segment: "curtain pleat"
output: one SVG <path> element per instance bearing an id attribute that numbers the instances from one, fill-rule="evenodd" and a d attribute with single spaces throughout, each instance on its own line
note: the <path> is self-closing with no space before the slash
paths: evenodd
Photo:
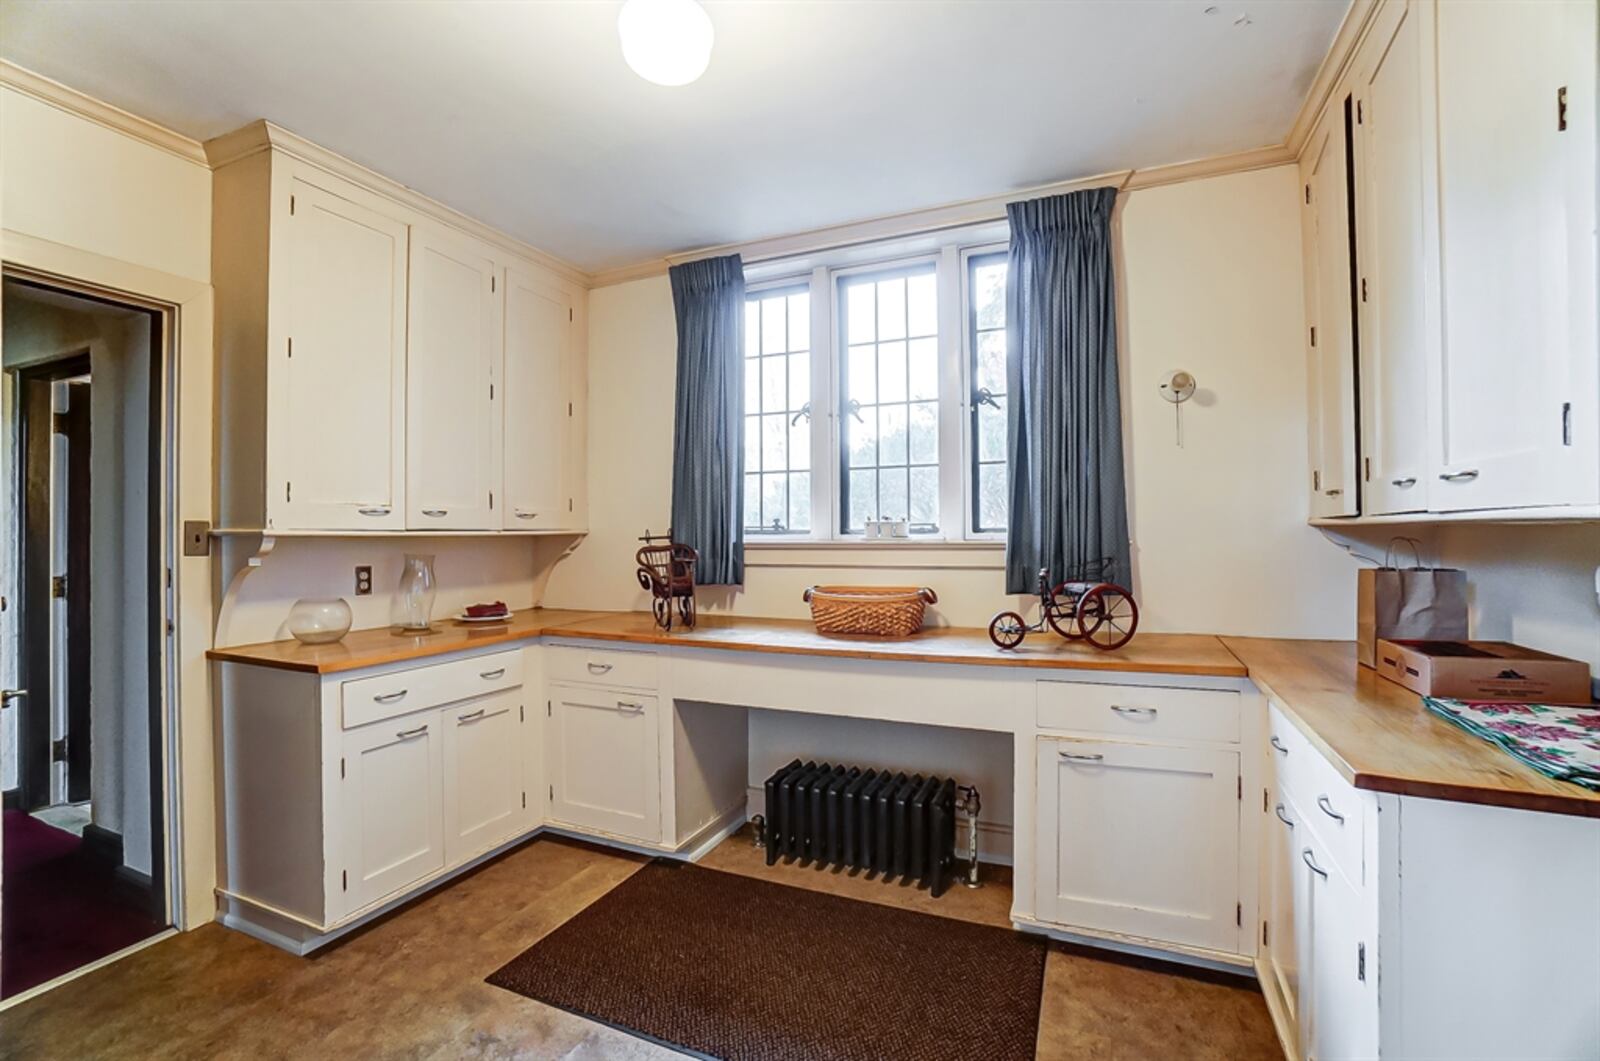
<path id="1" fill-rule="evenodd" d="M 1009 519 L 1006 555 L 1007 593 L 1032 593 L 1043 568 L 1053 584 L 1100 560 L 1109 560 L 1103 578 L 1130 586 L 1132 576 L 1123 459 L 1110 220 L 1117 190 L 1098 188 L 1007 205 L 1011 232 L 1007 291 L 1008 391 L 1012 403 L 1008 426 Z"/>
<path id="2" fill-rule="evenodd" d="M 694 547 L 700 555 L 695 581 L 707 585 L 743 585 L 743 336 L 745 285 L 740 256 L 732 255 L 691 262 L 669 269 L 678 334 L 671 518 L 673 540 Z"/>

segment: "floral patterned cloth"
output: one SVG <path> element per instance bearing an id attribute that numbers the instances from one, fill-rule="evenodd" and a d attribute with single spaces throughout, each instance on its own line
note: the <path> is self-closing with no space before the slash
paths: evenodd
<path id="1" fill-rule="evenodd" d="M 1548 776 L 1600 792 L 1600 705 L 1582 706 L 1476 701 L 1423 697 L 1427 709 L 1475 735 L 1499 745 L 1523 763 Z"/>

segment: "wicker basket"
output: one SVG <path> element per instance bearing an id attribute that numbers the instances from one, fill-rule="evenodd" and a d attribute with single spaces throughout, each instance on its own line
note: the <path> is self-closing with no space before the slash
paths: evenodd
<path id="1" fill-rule="evenodd" d="M 819 633 L 834 634 L 858 634 L 904 638 L 916 633 L 922 626 L 926 605 L 937 603 L 937 597 L 932 589 L 924 587 L 814 586 L 804 592 L 803 599 L 810 604 L 813 621 Z"/>

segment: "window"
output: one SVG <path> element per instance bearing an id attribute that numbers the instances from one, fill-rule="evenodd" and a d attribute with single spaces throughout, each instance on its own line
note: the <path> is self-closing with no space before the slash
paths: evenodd
<path id="1" fill-rule="evenodd" d="M 752 540 L 852 541 L 867 537 L 871 521 L 905 519 L 910 538 L 926 541 L 995 538 L 1006 526 L 1006 257 L 1002 229 L 993 226 L 885 246 L 875 262 L 870 248 L 852 247 L 831 260 L 806 262 L 806 273 L 783 275 L 780 264 L 751 268 L 745 320 L 745 533 Z"/>
<path id="2" fill-rule="evenodd" d="M 864 533 L 868 519 L 908 520 L 911 533 L 926 534 L 939 531 L 939 403 L 937 277 L 933 264 L 908 270 L 841 277 L 840 300 L 847 354 L 840 380 L 838 421 L 841 425 L 841 530 L 846 533 Z"/>
<path id="3" fill-rule="evenodd" d="M 968 257 L 968 346 L 970 353 L 969 376 L 972 388 L 969 431 L 970 436 L 971 528 L 978 533 L 1002 532 L 1006 529 L 1008 507 L 1006 461 L 1007 416 L 1006 396 L 1007 376 L 1006 289 L 1008 256 L 1003 252 Z"/>
<path id="4" fill-rule="evenodd" d="M 757 292 L 747 299 L 745 329 L 745 529 L 748 534 L 804 534 L 811 530 L 811 420 L 810 295 L 806 287 Z"/>

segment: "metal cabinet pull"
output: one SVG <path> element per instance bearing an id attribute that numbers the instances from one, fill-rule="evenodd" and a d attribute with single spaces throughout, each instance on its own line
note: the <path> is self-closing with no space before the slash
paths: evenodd
<path id="1" fill-rule="evenodd" d="M 24 698 L 28 696 L 28 689 L 8 689 L 6 690 L 0 690 L 0 707 L 4 707 L 9 706 L 12 700 Z"/>
<path id="2" fill-rule="evenodd" d="M 1286 814 L 1283 803 L 1277 803 L 1274 808 L 1274 812 L 1278 819 L 1285 825 L 1292 828 L 1295 824 Z"/>
<path id="3" fill-rule="evenodd" d="M 464 724 L 478 720 L 484 717 L 485 713 L 485 709 L 481 708 L 469 713 L 458 717 L 458 724 Z"/>
<path id="4" fill-rule="evenodd" d="M 485 680 L 494 680 L 503 676 L 506 672 L 504 667 L 489 671 L 480 672 L 480 677 Z"/>
<path id="5" fill-rule="evenodd" d="M 585 665 L 591 674 L 604 674 L 613 669 L 613 664 L 589 662 Z"/>
<path id="6" fill-rule="evenodd" d="M 1342 489 L 1339 489 L 1329 489 L 1324 491 L 1325 495 L 1331 497 L 1336 497 L 1342 495 Z"/>
<path id="7" fill-rule="evenodd" d="M 407 695 L 408 689 L 402 689 L 397 692 L 373 696 L 374 702 L 382 704 L 394 703 L 404 698 Z"/>
<path id="8" fill-rule="evenodd" d="M 1328 878 L 1328 872 L 1317 865 L 1313 857 L 1310 849 L 1308 848 L 1302 850 L 1302 858 L 1305 864 L 1315 873 L 1324 878 Z"/>
<path id="9" fill-rule="evenodd" d="M 538 512 L 515 509 L 513 512 L 514 516 L 519 519 L 528 520 L 537 518 Z"/>
<path id="10" fill-rule="evenodd" d="M 401 731 L 396 734 L 397 739 L 406 740 L 425 734 L 428 730 L 428 725 L 424 724 L 414 729 Z"/>
<path id="11" fill-rule="evenodd" d="M 644 711 L 645 705 L 640 702 L 619 701 L 615 702 L 618 709 L 634 713 L 639 713 Z"/>
<path id="12" fill-rule="evenodd" d="M 445 517 L 448 513 L 448 509 L 424 509 L 420 511 L 422 515 L 434 518 Z"/>
<path id="13" fill-rule="evenodd" d="M 1345 822 L 1345 817 L 1337 812 L 1333 809 L 1327 795 L 1320 795 L 1317 800 L 1317 806 L 1327 815 L 1342 824 Z"/>
<path id="14" fill-rule="evenodd" d="M 1391 485 L 1400 488 L 1409 488 L 1416 485 L 1417 481 L 1416 477 L 1405 477 L 1391 480 Z"/>
<path id="15" fill-rule="evenodd" d="M 1273 748 L 1283 755 L 1289 755 L 1289 749 L 1283 744 L 1275 734 L 1269 738 L 1269 742 Z"/>
<path id="16" fill-rule="evenodd" d="M 360 515 L 371 517 L 380 517 L 389 515 L 392 510 L 388 507 L 383 507 L 369 507 L 357 509 Z"/>
<path id="17" fill-rule="evenodd" d="M 1104 760 L 1104 755 L 1097 753 L 1072 753 L 1061 750 L 1058 754 L 1060 758 L 1068 760 L 1087 762 L 1095 762 Z"/>
<path id="18" fill-rule="evenodd" d="M 1451 482 L 1470 481 L 1476 479 L 1480 472 L 1476 469 L 1466 469 L 1456 472 L 1442 473 L 1438 476 L 1441 481 Z"/>
<path id="19" fill-rule="evenodd" d="M 1153 718 L 1157 716 L 1158 709 L 1151 707 L 1146 707 L 1115 705 L 1110 705 L 1111 710 L 1121 715 Z"/>

